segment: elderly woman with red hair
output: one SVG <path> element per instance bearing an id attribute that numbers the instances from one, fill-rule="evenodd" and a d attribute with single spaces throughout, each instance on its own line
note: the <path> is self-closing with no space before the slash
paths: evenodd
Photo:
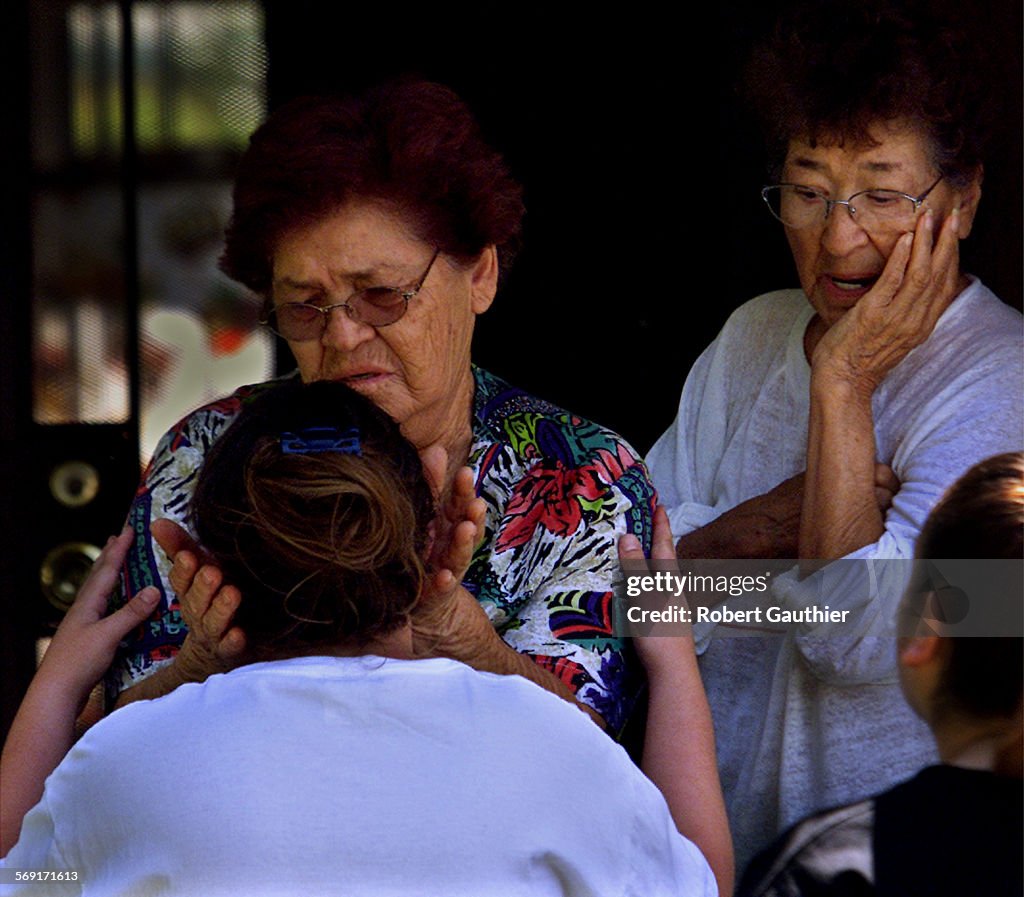
<path id="1" fill-rule="evenodd" d="M 223 261 L 223 269 L 264 298 L 264 321 L 292 349 L 302 381 L 340 381 L 368 398 L 400 424 L 403 435 L 420 449 L 446 452 L 448 475 L 440 493 L 472 489 L 487 503 L 483 538 L 463 583 L 453 583 L 444 602 L 432 602 L 413 619 L 418 654 L 458 659 L 482 671 L 518 674 L 581 706 L 614 733 L 624 726 L 640 683 L 612 631 L 610 601 L 618 537 L 634 533 L 648 544 L 654 494 L 643 463 L 619 436 L 504 383 L 470 362 L 475 319 L 489 308 L 519 240 L 523 207 L 521 191 L 498 154 L 483 141 L 465 105 L 447 87 L 404 80 L 349 98 L 299 99 L 281 108 L 255 133 L 239 169 Z M 230 665 L 244 644 L 244 633 L 229 622 L 241 597 L 203 557 L 185 529 L 184 511 L 206 453 L 255 389 L 248 388 L 190 414 L 160 442 L 128 519 L 138 535 L 126 565 L 125 595 L 155 581 L 163 596 L 153 616 L 118 656 L 107 683 L 121 701 L 162 694 L 178 683 Z M 192 602 L 206 611 L 187 635 L 179 601 Z M 456 482 L 455 472 L 468 463 L 474 481 Z"/>

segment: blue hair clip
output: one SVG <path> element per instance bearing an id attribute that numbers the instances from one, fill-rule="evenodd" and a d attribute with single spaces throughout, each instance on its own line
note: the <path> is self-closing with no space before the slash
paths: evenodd
<path id="1" fill-rule="evenodd" d="M 281 449 L 284 454 L 315 454 L 333 452 L 361 456 L 360 434 L 356 426 L 340 432 L 336 427 L 322 426 L 320 427 L 310 427 L 297 432 L 285 432 L 281 434 L 280 441 Z"/>

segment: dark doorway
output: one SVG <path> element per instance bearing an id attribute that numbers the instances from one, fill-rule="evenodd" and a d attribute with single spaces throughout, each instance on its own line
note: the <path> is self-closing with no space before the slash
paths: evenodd
<path id="1" fill-rule="evenodd" d="M 449 84 L 466 99 L 527 190 L 526 244 L 494 306 L 479 322 L 474 355 L 478 362 L 514 383 L 617 430 L 644 452 L 672 420 L 688 368 L 735 307 L 761 292 L 797 285 L 783 236 L 758 196 L 766 176 L 757 132 L 735 98 L 735 74 L 751 43 L 775 18 L 781 3 L 741 0 L 689 10 L 683 25 L 670 25 L 646 5 L 613 16 L 585 15 L 580 8 L 476 10 L 473 14 L 331 6 L 298 0 L 266 0 L 270 107 L 296 94 L 350 89 L 399 74 L 414 73 Z M 1020 4 L 1008 0 L 991 0 L 984 21 L 986 43 L 1008 63 L 1008 113 L 1015 118 L 987 171 L 985 201 L 970 244 L 967 267 L 1011 305 L 1021 308 Z"/>

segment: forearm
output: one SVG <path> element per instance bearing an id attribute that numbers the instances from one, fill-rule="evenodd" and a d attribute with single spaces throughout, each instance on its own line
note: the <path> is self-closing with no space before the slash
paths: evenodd
<path id="1" fill-rule="evenodd" d="M 563 681 L 538 663 L 531 642 L 520 651 L 504 641 L 475 597 L 460 585 L 447 593 L 441 593 L 421 602 L 413 616 L 413 650 L 416 657 L 446 657 L 463 663 L 477 670 L 502 675 L 519 675 L 584 710 L 604 728 L 604 720 L 590 708 L 577 701 L 573 690 Z"/>
<path id="2" fill-rule="evenodd" d="M 117 643 L 151 613 L 159 595 L 156 589 L 145 588 L 122 607 L 105 617 L 107 603 L 133 534 L 127 528 L 117 537 L 110 537 L 54 635 L 14 719 L 0 758 L 0 780 L 4 783 L 0 800 L 0 841 L 4 855 L 17 842 L 25 813 L 40 800 L 47 776 L 57 767 L 74 742 L 76 719 L 103 671 L 109 667 Z"/>
<path id="3" fill-rule="evenodd" d="M 710 523 L 679 538 L 676 544 L 676 557 L 682 559 L 773 558 L 792 554 L 785 549 L 792 543 L 793 527 L 783 520 L 749 507 L 745 502 Z"/>
<path id="4" fill-rule="evenodd" d="M 721 517 L 679 538 L 676 544 L 676 554 L 679 559 L 726 558 L 756 556 L 747 552 L 753 550 L 753 543 L 748 550 L 744 544 L 750 531 L 733 530 L 727 526 L 728 521 L 723 522 Z"/>
<path id="5" fill-rule="evenodd" d="M 0 759 L 0 780 L 3 784 L 0 800 L 0 851 L 4 857 L 18 840 L 24 816 L 41 798 L 45 781 L 73 745 L 75 720 L 79 709 L 77 697 L 62 683 L 38 675 L 31 684 L 10 728 Z"/>
<path id="6" fill-rule="evenodd" d="M 807 470 L 799 530 L 799 556 L 801 560 L 838 558 L 878 540 L 884 531 L 884 520 L 875 495 L 876 449 L 870 390 L 815 372 L 812 376 L 809 420 Z"/>
<path id="7" fill-rule="evenodd" d="M 768 492 L 753 497 L 735 506 L 707 524 L 678 539 L 676 546 L 676 557 L 680 559 L 777 558 L 796 557 L 804 474 L 801 473 L 782 482 Z"/>
<path id="8" fill-rule="evenodd" d="M 159 668 L 153 673 L 120 693 L 115 701 L 115 708 L 119 708 L 135 701 L 155 699 L 168 694 L 180 685 L 189 680 L 182 675 L 179 665 L 174 661 Z"/>
<path id="9" fill-rule="evenodd" d="M 531 655 L 520 653 L 506 644 L 495 632 L 493 640 L 488 640 L 487 644 L 464 661 L 469 665 L 478 670 L 504 675 L 518 675 L 528 680 L 583 710 L 603 729 L 607 728 L 604 719 L 591 707 L 577 700 L 572 690 L 554 674 L 540 666 Z"/>
<path id="10" fill-rule="evenodd" d="M 642 761 L 643 772 L 659 787 L 666 799 L 678 830 L 700 848 L 715 874 L 720 894 L 732 894 L 734 872 L 732 843 L 717 768 L 714 735 L 710 711 L 701 682 L 691 641 L 682 650 L 674 653 L 672 660 L 656 667 L 648 661 L 650 686 L 647 724 Z"/>

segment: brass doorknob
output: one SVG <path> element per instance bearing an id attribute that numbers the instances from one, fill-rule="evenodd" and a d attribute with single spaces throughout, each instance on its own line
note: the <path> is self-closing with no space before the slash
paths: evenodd
<path id="1" fill-rule="evenodd" d="M 90 463 L 78 459 L 62 463 L 53 469 L 49 479 L 49 486 L 51 494 L 55 500 L 65 507 L 78 508 L 89 504 L 98 494 L 100 486 L 100 476 L 98 470 Z"/>

